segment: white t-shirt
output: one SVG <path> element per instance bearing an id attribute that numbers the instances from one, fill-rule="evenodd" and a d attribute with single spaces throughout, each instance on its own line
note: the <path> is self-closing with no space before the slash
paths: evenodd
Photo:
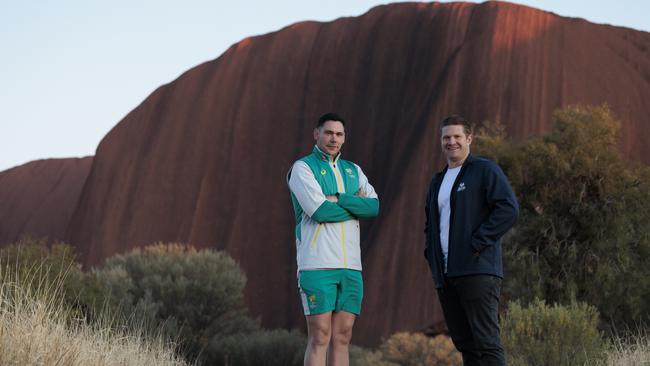
<path id="1" fill-rule="evenodd" d="M 449 246 L 449 238 L 450 208 L 450 200 L 452 187 L 462 167 L 461 165 L 455 168 L 449 168 L 445 173 L 438 195 L 438 205 L 440 221 L 440 240 L 443 256 L 444 268 L 444 272 L 447 273 L 447 262 Z"/>

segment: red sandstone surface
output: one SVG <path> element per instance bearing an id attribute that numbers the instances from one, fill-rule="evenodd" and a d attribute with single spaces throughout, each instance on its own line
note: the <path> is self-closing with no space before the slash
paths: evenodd
<path id="1" fill-rule="evenodd" d="M 457 3 L 405 3 L 376 7 L 360 17 L 339 19 L 328 23 L 306 22 L 295 24 L 276 32 L 243 40 L 215 60 L 197 66 L 167 85 L 161 86 L 128 115 L 101 141 L 65 238 L 77 247 L 90 266 L 113 254 L 158 241 L 188 242 L 198 247 L 224 249 L 239 262 L 249 278 L 245 297 L 253 314 L 260 317 L 265 327 L 302 327 L 304 322 L 297 294 L 293 218 L 285 175 L 294 160 L 312 150 L 311 131 L 320 113 L 335 110 L 347 119 L 347 140 L 342 156 L 360 164 L 380 195 L 381 211 L 379 218 L 361 223 L 365 286 L 364 308 L 355 328 L 354 343 L 373 344 L 396 331 L 421 329 L 442 319 L 423 256 L 423 199 L 430 176 L 442 167 L 437 120 L 456 112 L 474 121 L 500 120 L 516 140 L 549 130 L 554 109 L 568 105 L 608 103 L 622 123 L 621 150 L 626 157 L 649 164 L 650 34 L 625 28 L 594 24 L 514 4 L 491 2 L 481 4 Z"/>
<path id="2" fill-rule="evenodd" d="M 30 234 L 37 237 L 47 237 L 52 240 L 63 240 L 67 225 L 77 205 L 83 185 L 90 171 L 92 163 L 92 156 L 83 158 L 49 159 L 35 161 L 0 172 L 0 246 L 17 241 L 23 234 Z"/>

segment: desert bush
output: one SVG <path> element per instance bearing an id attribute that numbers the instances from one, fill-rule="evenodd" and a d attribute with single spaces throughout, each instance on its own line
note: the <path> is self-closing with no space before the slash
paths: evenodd
<path id="1" fill-rule="evenodd" d="M 432 338 L 420 333 L 416 333 L 400 332 L 393 335 L 383 342 L 379 348 L 383 356 L 384 360 L 400 365 L 407 366 L 417 366 L 432 365 L 449 366 L 462 365 L 462 358 L 459 352 L 455 348 L 450 338 L 444 335 L 439 335 Z"/>
<path id="2" fill-rule="evenodd" d="M 243 291 L 246 280 L 245 276 L 233 259 L 222 252 L 207 250 L 198 251 L 188 246 L 180 244 L 159 244 L 137 249 L 125 255 L 119 255 L 108 259 L 102 268 L 93 271 L 94 278 L 108 295 L 107 305 L 116 316 L 123 321 L 131 319 L 139 319 L 150 328 L 162 327 L 163 333 L 182 344 L 181 351 L 192 359 L 201 356 L 205 347 L 215 338 L 219 339 L 241 332 L 246 333 L 258 329 L 257 323 L 247 316 L 247 311 L 243 302 Z"/>
<path id="3" fill-rule="evenodd" d="M 520 203 L 520 217 L 516 226 L 504 239 L 504 262 L 506 275 L 503 292 L 506 297 L 528 303 L 539 297 L 553 303 L 568 304 L 578 301 L 596 305 L 605 324 L 630 325 L 649 319 L 650 310 L 650 235 L 650 169 L 624 159 L 619 152 L 618 132 L 620 125 L 607 107 L 577 107 L 560 109 L 554 114 L 554 129 L 542 137 L 534 137 L 520 144 L 505 140 L 503 129 L 492 125 L 478 131 L 472 145 L 472 152 L 494 158 L 507 174 Z"/>
<path id="4" fill-rule="evenodd" d="M 397 366 L 397 364 L 389 361 L 385 360 L 381 351 L 377 350 L 371 350 L 361 347 L 353 345 L 350 345 L 349 351 L 350 361 L 350 365 L 355 366 Z"/>
<path id="5" fill-rule="evenodd" d="M 71 366 L 94 365 L 143 365 L 182 365 L 187 364 L 173 353 L 173 347 L 163 342 L 161 338 L 145 339 L 139 329 L 133 326 L 116 329 L 105 326 L 101 321 L 90 325 L 84 318 L 75 317 L 76 311 L 71 311 L 70 304 L 63 296 L 66 284 L 70 284 L 68 276 L 75 273 L 77 267 L 70 261 L 71 268 L 51 266 L 53 258 L 70 258 L 66 255 L 60 256 L 54 249 L 55 255 L 36 255 L 27 260 L 24 251 L 13 257 L 17 262 L 3 258 L 3 265 L 0 270 L 0 365 L 67 365 Z M 40 252 L 32 247 L 31 255 Z"/>
<path id="6" fill-rule="evenodd" d="M 246 334 L 241 333 L 226 337 L 220 338 L 215 337 L 204 352 L 205 364 L 231 366 L 255 366 L 259 365 L 272 366 L 298 366 L 303 364 L 303 358 L 306 345 L 306 337 L 297 331 L 277 330 L 262 330 Z"/>
<path id="7" fill-rule="evenodd" d="M 598 329 L 599 316 L 595 307 L 582 303 L 573 304 L 568 306 L 552 305 L 547 305 L 544 301 L 536 300 L 527 307 L 523 307 L 517 302 L 509 302 L 507 313 L 501 318 L 501 332 L 503 344 L 511 366 L 569 366 L 600 362 L 604 359 L 606 344 Z"/>

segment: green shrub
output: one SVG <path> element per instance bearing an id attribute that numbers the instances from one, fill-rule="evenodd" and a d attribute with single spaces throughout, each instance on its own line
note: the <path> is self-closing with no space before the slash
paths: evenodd
<path id="1" fill-rule="evenodd" d="M 241 366 L 255 366 L 259 365 L 272 366 L 298 366 L 302 365 L 307 338 L 297 331 L 275 330 L 263 330 L 247 334 L 237 334 L 223 338 L 215 337 L 205 351 L 203 359 L 210 365 Z"/>
<path id="2" fill-rule="evenodd" d="M 245 276 L 233 259 L 222 252 L 207 250 L 198 251 L 190 247 L 179 244 L 157 244 L 141 249 L 137 249 L 125 255 L 119 255 L 108 259 L 103 267 L 93 271 L 94 279 L 108 295 L 106 303 L 108 307 L 118 318 L 129 322 L 140 321 L 153 330 L 162 328 L 163 333 L 180 343 L 182 352 L 192 359 L 202 354 L 204 349 L 213 338 L 220 338 L 241 332 L 250 332 L 259 328 L 257 323 L 248 317 L 243 300 L 243 291 L 246 280 Z"/>
<path id="3" fill-rule="evenodd" d="M 605 358 L 606 343 L 597 328 L 599 320 L 598 312 L 595 307 L 581 303 L 568 306 L 548 305 L 543 301 L 537 300 L 527 307 L 523 307 L 517 302 L 509 303 L 507 312 L 501 320 L 501 330 L 502 340 L 511 366 L 570 366 L 601 362 Z"/>
<path id="4" fill-rule="evenodd" d="M 444 335 L 439 335 L 432 338 L 420 333 L 412 333 L 403 332 L 394 334 L 389 338 L 383 342 L 379 349 L 383 355 L 383 359 L 404 366 L 436 365 L 443 366 L 451 366 L 462 365 L 462 359 L 461 355 L 455 348 L 450 338 Z"/>

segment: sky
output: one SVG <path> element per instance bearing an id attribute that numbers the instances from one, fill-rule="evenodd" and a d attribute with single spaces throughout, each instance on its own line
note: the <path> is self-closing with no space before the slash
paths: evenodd
<path id="1" fill-rule="evenodd" d="M 330 21 L 345 16 L 358 16 L 375 6 L 389 2 L 365 0 L 274 0 L 223 1 L 121 0 L 104 1 L 80 0 L 0 0 L 0 171 L 38 159 L 94 155 L 96 147 L 109 130 L 159 86 L 172 81 L 185 71 L 201 63 L 215 59 L 231 45 L 247 37 L 275 31 L 293 23 L 306 20 Z M 522 0 L 514 2 L 553 12 L 559 15 L 583 18 L 596 23 L 603 23 L 650 31 L 650 0 Z"/>

